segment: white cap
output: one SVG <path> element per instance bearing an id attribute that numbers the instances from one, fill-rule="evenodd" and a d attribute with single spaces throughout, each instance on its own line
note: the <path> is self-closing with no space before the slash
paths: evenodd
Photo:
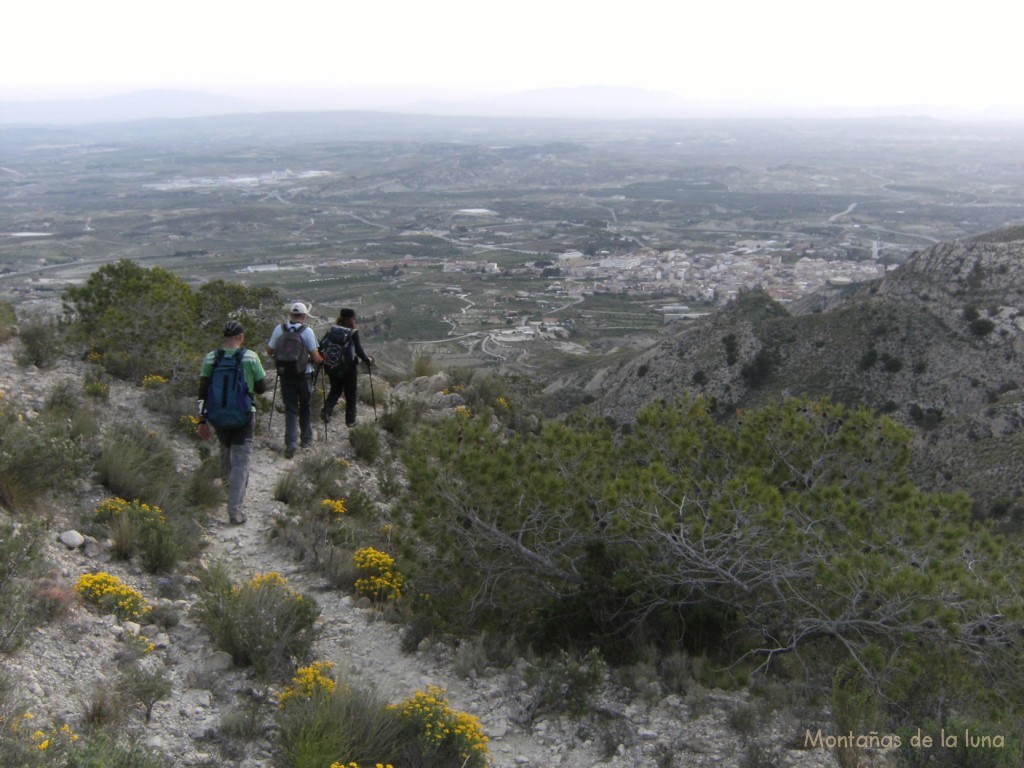
<path id="1" fill-rule="evenodd" d="M 291 305 L 290 313 L 293 315 L 308 315 L 308 308 L 304 303 L 300 302 L 296 302 Z"/>

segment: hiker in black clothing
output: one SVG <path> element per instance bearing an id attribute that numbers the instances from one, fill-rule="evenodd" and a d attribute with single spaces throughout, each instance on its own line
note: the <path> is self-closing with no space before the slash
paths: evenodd
<path id="1" fill-rule="evenodd" d="M 374 360 L 363 351 L 356 326 L 356 318 L 354 310 L 349 308 L 341 308 L 337 320 L 320 342 L 320 350 L 325 359 L 324 370 L 330 379 L 330 387 L 321 416 L 325 423 L 329 422 L 332 413 L 340 397 L 344 394 L 345 402 L 345 416 L 346 426 L 351 427 L 356 426 L 358 367 L 358 360 L 365 362 L 369 370 Z M 334 344 L 341 346 L 341 360 L 339 364 L 333 365 L 329 363 L 329 357 L 333 357 L 330 347 Z"/>

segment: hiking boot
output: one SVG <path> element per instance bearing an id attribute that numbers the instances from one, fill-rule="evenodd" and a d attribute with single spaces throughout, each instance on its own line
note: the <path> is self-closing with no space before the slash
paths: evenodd
<path id="1" fill-rule="evenodd" d="M 354 420 L 351 422 L 347 422 L 345 427 L 352 428 L 356 426 L 357 426 L 357 422 L 358 421 Z"/>
<path id="2" fill-rule="evenodd" d="M 329 424 L 331 418 L 331 414 L 322 409 L 320 413 L 320 418 L 325 424 Z"/>
<path id="3" fill-rule="evenodd" d="M 232 525 L 241 525 L 247 522 L 247 516 L 241 516 L 239 517 L 232 518 L 228 521 Z"/>
<path id="4" fill-rule="evenodd" d="M 294 446 L 290 446 L 285 449 L 284 455 L 287 460 L 293 458 L 296 452 L 296 448 Z"/>

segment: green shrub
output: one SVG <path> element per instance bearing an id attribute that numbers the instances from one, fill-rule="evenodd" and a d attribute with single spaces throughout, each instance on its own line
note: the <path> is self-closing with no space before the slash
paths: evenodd
<path id="1" fill-rule="evenodd" d="M 80 476 L 84 469 L 86 461 L 85 445 L 81 435 L 73 434 L 74 424 L 48 413 L 34 420 L 27 420 L 10 405 L 0 398 L 0 506 L 13 510 L 27 509 L 48 494 L 67 490 L 70 484 Z"/>
<path id="2" fill-rule="evenodd" d="M 28 597 L 40 573 L 42 565 L 41 552 L 42 529 L 38 524 L 14 524 L 0 519 L 0 652 L 9 653 L 16 649 L 33 626 L 37 617 L 33 615 L 33 606 Z"/>
<path id="3" fill-rule="evenodd" d="M 982 337 L 991 333 L 995 328 L 995 323 L 991 320 L 987 318 L 978 318 L 970 322 L 970 330 L 975 336 Z"/>
<path id="4" fill-rule="evenodd" d="M 125 702 L 139 703 L 143 708 L 145 722 L 150 724 L 153 708 L 156 703 L 169 697 L 172 691 L 171 681 L 162 667 L 149 668 L 135 662 L 126 666 L 122 671 L 117 684 L 118 692 Z"/>
<path id="5" fill-rule="evenodd" d="M 184 361 L 195 357 L 195 333 L 198 311 L 196 297 L 184 281 L 163 268 L 145 268 L 127 259 L 104 265 L 94 272 L 84 284 L 67 289 L 62 297 L 65 314 L 76 334 L 98 354 L 105 370 L 115 377 L 138 381 L 146 374 L 163 372 L 181 367 Z"/>
<path id="6" fill-rule="evenodd" d="M 129 742 L 122 743 L 106 732 L 99 731 L 89 735 L 84 744 L 70 751 L 65 768 L 165 768 L 165 759 L 160 754 L 149 751 L 135 743 Z"/>
<path id="7" fill-rule="evenodd" d="M 574 656 L 563 650 L 554 656 L 541 659 L 527 668 L 525 680 L 531 687 L 533 701 L 529 709 L 534 715 L 546 712 L 560 713 L 567 711 L 571 714 L 578 716 L 587 712 L 591 706 L 593 699 L 607 675 L 607 666 L 597 649 L 592 649 L 582 657 Z"/>
<path id="8" fill-rule="evenodd" d="M 41 413 L 53 427 L 67 425 L 67 435 L 73 439 L 82 439 L 89 442 L 99 433 L 99 421 L 95 409 L 87 405 L 73 389 L 69 381 L 61 381 L 52 389 L 45 402 Z"/>
<path id="9" fill-rule="evenodd" d="M 292 668 L 293 663 L 306 659 L 316 637 L 315 623 L 321 611 L 315 600 L 290 588 L 282 577 L 274 572 L 259 575 L 235 589 L 221 571 L 207 571 L 204 575 L 204 589 L 198 613 L 218 648 L 230 654 L 238 666 L 251 666 L 259 676 L 279 675 Z"/>
<path id="10" fill-rule="evenodd" d="M 83 393 L 87 396 L 95 400 L 102 401 L 107 401 L 109 398 L 110 388 L 108 383 L 98 374 L 87 377 L 83 382 Z"/>
<path id="11" fill-rule="evenodd" d="M 8 301 L 0 301 L 0 342 L 8 341 L 15 334 L 15 325 L 17 321 L 16 313 L 13 305 Z"/>
<path id="12" fill-rule="evenodd" d="M 33 366 L 40 368 L 51 368 L 56 364 L 63 351 L 62 335 L 58 326 L 55 322 L 44 320 L 36 320 L 23 324 L 19 330 L 20 349 L 16 357 L 17 363 L 22 367 Z"/>
<path id="13" fill-rule="evenodd" d="M 425 402 L 419 399 L 403 399 L 392 401 L 383 411 L 378 422 L 380 428 L 399 441 L 407 437 L 421 420 L 427 406 Z"/>
<path id="14" fill-rule="evenodd" d="M 876 729 L 878 713 L 875 697 L 870 687 L 870 683 L 858 668 L 846 665 L 835 674 L 832 684 L 831 707 L 833 721 L 838 734 L 866 734 Z M 858 768 L 863 750 L 855 745 L 842 744 L 836 748 L 836 756 L 841 768 Z"/>
<path id="15" fill-rule="evenodd" d="M 372 424 L 363 424 L 349 429 L 349 441 L 358 458 L 370 464 L 374 463 L 380 455 L 379 433 L 377 427 Z"/>

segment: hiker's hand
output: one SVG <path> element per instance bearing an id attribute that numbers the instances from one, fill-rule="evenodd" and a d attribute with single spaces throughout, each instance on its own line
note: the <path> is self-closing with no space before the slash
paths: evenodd
<path id="1" fill-rule="evenodd" d="M 200 439 L 204 441 L 208 441 L 211 435 L 211 431 L 209 425 L 204 421 L 199 423 L 197 429 L 197 433 Z"/>

